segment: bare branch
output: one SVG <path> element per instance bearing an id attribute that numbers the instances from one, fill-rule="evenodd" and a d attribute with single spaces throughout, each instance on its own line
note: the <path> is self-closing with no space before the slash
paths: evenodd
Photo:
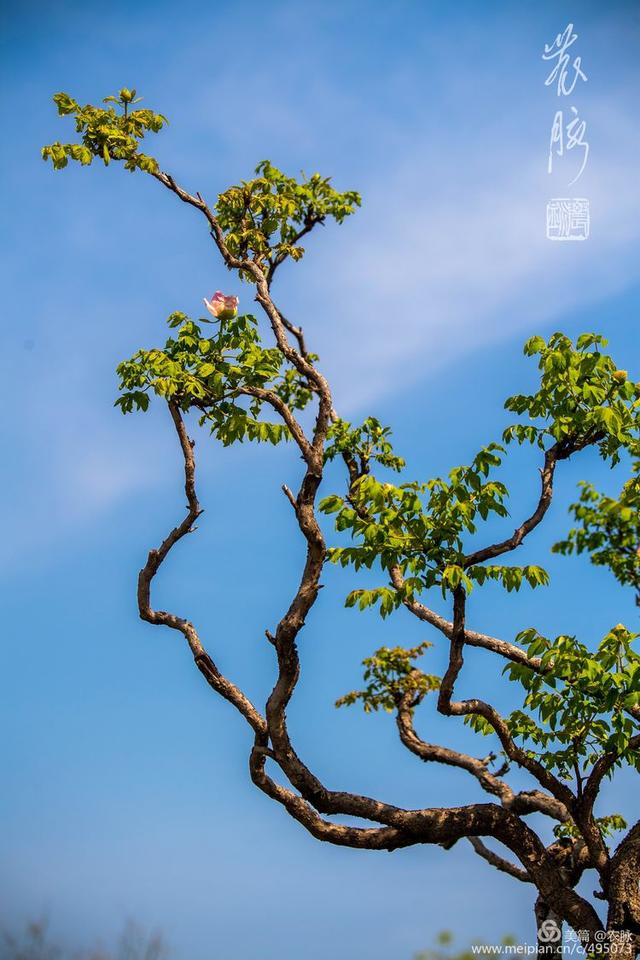
<path id="1" fill-rule="evenodd" d="M 488 770 L 488 765 L 492 758 L 478 759 L 446 747 L 424 741 L 417 735 L 413 723 L 411 700 L 411 694 L 407 693 L 398 707 L 396 721 L 401 741 L 411 752 L 425 762 L 435 762 L 465 770 L 474 776 L 485 791 L 497 797 L 505 803 L 513 798 L 513 792 L 509 786 Z"/>
<path id="2" fill-rule="evenodd" d="M 276 783 L 265 771 L 265 760 L 268 753 L 257 744 L 250 755 L 250 772 L 253 783 L 268 796 L 284 806 L 288 813 L 318 839 L 338 845 L 370 849 L 384 849 L 391 850 L 416 844 L 416 838 L 393 827 L 352 827 L 333 823 L 321 817 L 311 805 L 292 791 Z"/>
<path id="3" fill-rule="evenodd" d="M 192 206 L 203 214 L 207 220 L 211 234 L 222 257 L 224 262 L 229 269 L 244 270 L 256 277 L 256 269 L 261 276 L 259 269 L 252 261 L 238 258 L 231 255 L 225 243 L 223 231 L 217 219 L 200 194 L 192 195 L 178 185 L 171 175 L 160 171 L 152 172 L 152 176 L 175 194 L 185 203 Z"/>
<path id="4" fill-rule="evenodd" d="M 297 505 L 295 497 L 290 488 L 285 484 L 283 484 L 282 487 L 283 492 L 289 501 L 294 510 L 297 511 Z"/>
<path id="5" fill-rule="evenodd" d="M 411 695 L 407 693 L 397 709 L 396 720 L 401 741 L 409 750 L 425 762 L 435 762 L 463 769 L 475 777 L 482 788 L 488 793 L 498 797 L 505 808 L 522 815 L 534 813 L 541 813 L 563 823 L 570 818 L 566 806 L 554 797 L 540 791 L 530 791 L 515 793 L 509 785 L 496 774 L 491 773 L 488 768 L 489 763 L 494 759 L 493 755 L 480 759 L 443 746 L 426 742 L 418 736 L 413 725 L 412 710 L 409 702 Z"/>
<path id="6" fill-rule="evenodd" d="M 535 657 L 529 658 L 525 650 L 515 644 L 469 629 L 465 629 L 465 643 L 470 646 L 486 649 L 514 662 L 528 666 L 535 670 L 540 670 L 540 658 Z M 453 622 L 448 620 L 418 601 L 411 599 L 405 599 L 402 604 L 419 619 L 435 627 L 449 639 L 453 636 Z M 389 571 L 392 584 L 398 591 L 402 590 L 404 583 L 399 567 L 395 566 Z"/>
<path id="7" fill-rule="evenodd" d="M 480 838 L 474 837 L 470 837 L 469 841 L 475 852 L 491 865 L 500 871 L 508 874 L 521 882 L 530 883 L 533 882 L 526 870 L 508 861 L 489 849 Z"/>
<path id="8" fill-rule="evenodd" d="M 222 675 L 200 641 L 196 628 L 191 622 L 174 614 L 151 608 L 150 593 L 151 583 L 159 568 L 173 546 L 193 529 L 193 524 L 202 511 L 197 498 L 195 486 L 195 462 L 192 442 L 189 438 L 179 410 L 175 402 L 169 401 L 169 408 L 180 443 L 184 460 L 185 480 L 185 491 L 187 498 L 188 512 L 184 519 L 165 539 L 159 548 L 150 551 L 145 565 L 140 572 L 138 580 L 138 606 L 141 619 L 156 625 L 163 625 L 180 632 L 186 638 L 198 668 L 210 685 L 242 714 L 256 732 L 264 734 L 266 730 L 266 722 L 251 702 L 238 687 Z"/>
<path id="9" fill-rule="evenodd" d="M 308 360 L 308 352 L 306 346 L 303 330 L 301 326 L 297 326 L 292 323 L 281 313 L 280 314 L 284 327 L 285 325 L 286 330 L 294 336 L 298 344 L 299 351 L 302 357 Z"/>
<path id="10" fill-rule="evenodd" d="M 562 453 L 562 445 L 559 441 L 551 447 L 545 454 L 543 467 L 541 471 L 541 490 L 538 503 L 532 515 L 519 526 L 510 537 L 505 540 L 476 551 L 465 557 L 463 566 L 468 567 L 495 558 L 518 547 L 524 539 L 543 519 L 551 503 L 553 492 L 553 480 L 557 461 L 569 455 Z"/>

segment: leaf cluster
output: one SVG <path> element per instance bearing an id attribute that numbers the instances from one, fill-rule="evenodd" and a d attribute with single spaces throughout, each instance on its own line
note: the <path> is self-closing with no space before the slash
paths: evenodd
<path id="1" fill-rule="evenodd" d="M 361 702 L 366 713 L 382 709 L 389 713 L 394 711 L 408 693 L 411 698 L 411 707 L 415 706 L 428 693 L 439 688 L 441 680 L 437 676 L 424 673 L 414 666 L 414 661 L 423 655 L 432 644 L 424 642 L 415 647 L 409 649 L 398 646 L 393 648 L 383 647 L 377 650 L 374 655 L 363 660 L 365 689 L 348 693 L 336 701 L 336 707 L 355 704 Z"/>
<path id="2" fill-rule="evenodd" d="M 640 477 L 634 476 L 624 486 L 619 498 L 608 497 L 598 492 L 592 484 L 584 481 L 579 484 L 580 492 L 578 501 L 572 504 L 570 509 L 578 526 L 570 530 L 567 537 L 553 546 L 553 551 L 562 555 L 589 553 L 591 562 L 595 565 L 608 567 L 621 585 L 630 586 L 640 595 Z"/>
<path id="3" fill-rule="evenodd" d="M 151 173 L 158 172 L 158 164 L 154 158 L 140 151 L 140 143 L 148 132 L 158 133 L 168 121 L 164 116 L 147 109 L 130 109 L 141 99 L 136 97 L 136 91 L 123 88 L 118 95 L 105 98 L 106 107 L 96 107 L 90 104 L 82 106 L 68 94 L 62 92 L 54 95 L 53 100 L 60 116 L 70 116 L 75 119 L 76 131 L 81 137 L 80 142 L 70 143 L 55 142 L 42 148 L 42 158 L 52 162 L 54 169 L 63 169 L 71 159 L 85 166 L 91 164 L 94 158 L 100 158 L 106 166 L 113 160 L 123 162 L 125 169 L 132 172 L 138 169 Z"/>
<path id="4" fill-rule="evenodd" d="M 528 657 L 540 657 L 540 670 L 535 670 L 525 665 L 512 663 L 505 668 L 506 675 L 525 689 L 524 710 L 515 710 L 507 720 L 512 737 L 524 744 L 548 768 L 557 770 L 561 776 L 569 780 L 578 768 L 584 772 L 606 752 L 615 758 L 612 768 L 626 760 L 640 768 L 640 749 L 631 741 L 639 731 L 637 722 L 628 713 L 640 704 L 640 655 L 632 648 L 639 635 L 618 624 L 600 642 L 593 653 L 573 636 L 560 635 L 552 641 L 530 628 L 516 638 L 526 648 Z"/>
<path id="5" fill-rule="evenodd" d="M 346 565 L 351 563 L 358 569 L 363 566 L 370 568 L 378 560 L 384 569 L 399 562 L 406 565 L 413 561 L 415 571 L 428 564 L 443 567 L 445 562 L 462 556 L 462 537 L 465 532 L 475 532 L 478 513 L 485 519 L 491 511 L 506 516 L 504 501 L 508 493 L 502 483 L 487 479 L 490 468 L 501 462 L 499 445 L 493 444 L 480 451 L 470 466 L 454 468 L 447 479 L 437 478 L 424 483 L 410 482 L 399 485 L 380 482 L 372 475 L 363 475 L 351 487 L 346 498 L 334 495 L 322 501 L 320 508 L 324 513 L 336 513 L 336 530 L 350 532 L 352 537 L 360 541 L 356 547 L 338 548 L 332 552 L 332 559 Z"/>
<path id="6" fill-rule="evenodd" d="M 268 271 L 288 257 L 294 260 L 300 260 L 305 252 L 300 240 L 315 226 L 330 217 L 339 224 L 361 204 L 360 195 L 354 191 L 338 192 L 331 185 L 330 179 L 315 173 L 308 177 L 303 174 L 300 180 L 287 176 L 265 159 L 257 165 L 254 178 L 231 187 L 219 195 L 215 210 L 217 218 L 223 230 L 227 248 L 232 255 L 242 259 L 249 258 Z"/>
<path id="7" fill-rule="evenodd" d="M 176 336 L 169 337 L 162 349 L 141 350 L 118 366 L 121 395 L 116 402 L 124 414 L 136 409 L 147 410 L 151 394 L 175 401 L 184 412 L 194 407 L 201 415 L 200 422 L 209 424 L 212 433 L 225 445 L 246 439 L 275 444 L 290 437 L 286 424 L 259 419 L 266 400 L 250 395 L 251 389 L 266 390 L 283 398 L 296 409 L 302 409 L 311 398 L 311 392 L 297 379 L 300 375 L 288 368 L 281 352 L 276 348 L 262 348 L 255 317 L 248 314 L 213 323 L 214 333 L 208 338 L 200 325 L 181 312 L 175 312 L 168 319 L 169 326 L 177 330 Z M 205 319 L 201 324 L 211 323 Z"/>
<path id="8" fill-rule="evenodd" d="M 405 465 L 404 459 L 394 453 L 390 440 L 391 432 L 390 428 L 382 425 L 375 417 L 367 417 L 362 424 L 354 427 L 347 421 L 337 418 L 328 432 L 325 453 L 325 462 L 330 462 L 338 456 L 354 461 L 359 475 L 368 473 L 372 462 L 400 473 Z"/>
<path id="9" fill-rule="evenodd" d="M 595 818 L 595 821 L 604 839 L 610 838 L 618 831 L 627 829 L 628 824 L 624 818 L 619 814 L 613 814 Z M 557 824 L 553 829 L 553 833 L 558 839 L 567 838 L 577 838 L 581 836 L 580 830 L 572 820 Z"/>
<path id="10" fill-rule="evenodd" d="M 461 585 L 468 591 L 489 579 L 498 582 L 508 590 L 517 590 L 525 582 L 534 587 L 548 583 L 547 573 L 538 566 L 476 565 L 464 568 L 464 536 L 476 532 L 478 519 L 485 520 L 492 514 L 507 516 L 505 501 L 509 493 L 504 484 L 489 477 L 491 469 L 500 465 L 504 448 L 497 444 L 490 444 L 479 452 L 470 465 L 453 468 L 447 479 L 437 478 L 423 484 L 414 482 L 397 485 L 378 481 L 373 475 L 365 474 L 352 484 L 347 496 L 331 495 L 319 504 L 325 514 L 335 514 L 336 531 L 349 533 L 355 542 L 353 546 L 331 548 L 328 559 L 344 566 L 353 565 L 356 570 L 378 564 L 384 570 L 397 566 L 405 576 L 402 590 L 383 588 L 371 591 L 354 591 L 347 599 L 347 605 L 365 607 L 380 601 L 380 613 L 385 616 L 407 599 L 437 585 L 444 593 L 451 592 Z M 347 447 L 350 453 L 358 450 L 362 428 L 354 431 L 339 425 L 340 432 L 329 455 L 334 456 L 339 452 L 344 438 L 356 437 L 356 442 Z M 393 455 L 385 435 L 384 465 L 393 464 Z M 381 457 L 374 452 L 372 459 Z"/>
<path id="11" fill-rule="evenodd" d="M 560 453 L 566 455 L 589 444 L 596 444 L 601 456 L 614 466 L 619 460 L 622 447 L 637 455 L 640 399 L 640 384 L 631 382 L 626 371 L 618 369 L 613 359 L 602 351 L 608 340 L 598 335 L 589 333 L 579 336 L 574 347 L 572 340 L 560 333 L 554 333 L 546 343 L 540 336 L 531 337 L 525 344 L 524 351 L 527 356 L 537 356 L 541 373 L 539 389 L 534 394 L 520 394 L 508 398 L 505 404 L 506 409 L 528 417 L 531 422 L 511 425 L 504 431 L 504 442 L 534 443 L 544 450 L 551 442 L 560 444 Z"/>

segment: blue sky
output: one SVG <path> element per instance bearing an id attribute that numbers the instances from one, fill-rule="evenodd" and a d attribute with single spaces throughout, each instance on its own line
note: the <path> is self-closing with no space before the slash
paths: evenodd
<path id="1" fill-rule="evenodd" d="M 340 850 L 316 842 L 250 785 L 246 769 L 249 735 L 231 709 L 211 696 L 177 638 L 136 620 L 134 581 L 144 557 L 182 513 L 180 465 L 165 410 L 125 419 L 113 408 L 116 363 L 140 346 L 162 342 L 164 318 L 175 308 L 198 315 L 202 297 L 219 287 L 249 298 L 222 270 L 202 223 L 149 178 L 100 167 L 54 172 L 39 159 L 40 144 L 71 135 L 49 101 L 61 89 L 86 103 L 130 84 L 172 122 L 152 146 L 163 168 L 210 199 L 267 157 L 286 170 L 331 173 L 337 188 L 362 190 L 364 208 L 341 228 L 328 227 L 310 240 L 303 264 L 283 268 L 276 295 L 288 315 L 302 324 L 333 383 L 338 409 L 353 419 L 372 413 L 391 424 L 412 476 L 426 478 L 464 461 L 506 425 L 502 400 L 534 376 L 520 346 L 531 333 L 604 331 L 621 366 L 638 376 L 636 333 L 640 301 L 639 62 L 640 20 L 633 4 L 501 3 L 166 3 L 151 4 L 21 3 L 2 8 L 3 205 L 8 225 L 1 238 L 6 327 L 2 360 L 4 483 L 1 569 L 4 587 L 0 725 L 5 786 L 0 795 L 0 922 L 7 926 L 46 911 L 56 934 L 72 943 L 111 938 L 126 915 L 163 930 L 178 956 L 201 960 L 227 957 L 407 959 L 444 927 L 495 941 L 505 931 L 532 938 L 529 891 L 490 871 L 462 844 L 449 853 L 421 848 L 387 855 Z M 217 449 L 202 436 L 198 444 L 204 513 L 198 534 L 180 547 L 155 587 L 164 607 L 188 612 L 221 666 L 261 702 L 274 678 L 271 650 L 262 637 L 289 599 L 302 555 L 279 484 L 296 482 L 300 465 L 291 450 Z M 333 710 L 335 697 L 358 684 L 360 660 L 381 643 L 417 643 L 429 635 L 402 613 L 387 623 L 342 608 L 351 580 L 331 570 L 302 644 L 304 675 L 289 715 L 299 751 L 331 786 L 366 791 L 405 805 L 455 802 L 476 796 L 456 774 L 428 772 L 398 746 L 390 718 Z M 566 527 L 566 506 L 583 474 L 614 491 L 618 482 L 588 455 L 564 469 L 547 529 L 532 537 L 525 556 L 548 565 L 554 580 L 547 593 L 504 599 L 497 591 L 472 601 L 474 623 L 505 637 L 530 624 L 595 640 L 616 621 L 636 622 L 632 599 L 585 562 L 547 557 L 549 546 Z M 541 50 L 572 19 L 588 79 L 572 100 L 587 120 L 591 154 L 578 192 L 592 201 L 592 235 L 586 243 L 550 243 L 543 234 L 546 199 L 566 195 L 573 157 L 547 175 L 548 138 L 557 98 L 545 84 Z M 534 502 L 537 478 L 535 458 L 521 451 L 508 468 L 514 520 Z M 470 656 L 466 684 L 491 683 L 488 660 Z M 610 809 L 632 812 L 628 780 L 605 798 Z M 421 721 L 429 736 L 450 735 L 450 725 L 427 713 Z"/>

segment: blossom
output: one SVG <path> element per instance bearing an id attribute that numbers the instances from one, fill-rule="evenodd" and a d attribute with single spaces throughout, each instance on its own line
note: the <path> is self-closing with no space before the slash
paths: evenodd
<path id="1" fill-rule="evenodd" d="M 237 314 L 239 299 L 237 296 L 229 296 L 225 295 L 220 291 L 216 291 L 210 301 L 204 298 L 204 303 L 208 312 L 214 317 L 221 320 L 226 320 L 234 318 Z"/>

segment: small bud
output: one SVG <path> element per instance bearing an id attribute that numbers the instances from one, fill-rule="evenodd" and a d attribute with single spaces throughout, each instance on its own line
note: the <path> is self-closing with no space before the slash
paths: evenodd
<path id="1" fill-rule="evenodd" d="M 133 95 L 131 91 L 127 88 L 122 88 L 119 93 L 122 102 L 129 103 L 133 99 Z"/>

